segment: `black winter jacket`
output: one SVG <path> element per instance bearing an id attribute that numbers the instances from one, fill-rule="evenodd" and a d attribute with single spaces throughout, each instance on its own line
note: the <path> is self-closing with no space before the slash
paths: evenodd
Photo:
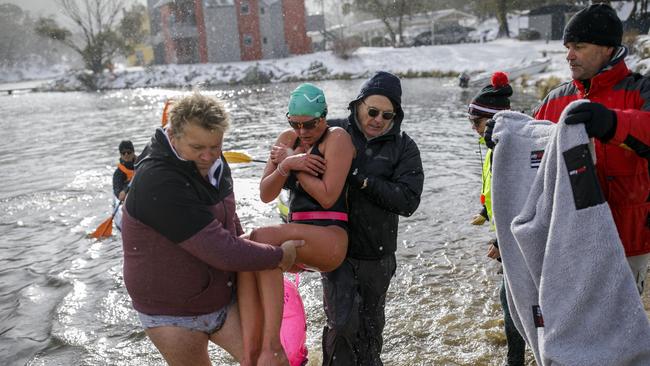
<path id="1" fill-rule="evenodd" d="M 345 128 L 351 136 L 357 152 L 351 168 L 351 174 L 356 169 L 358 174 L 367 178 L 367 186 L 361 190 L 359 184 L 350 183 L 348 194 L 349 216 L 349 236 L 348 257 L 367 260 L 376 260 L 392 254 L 396 251 L 399 215 L 408 217 L 413 214 L 419 205 L 423 187 L 424 176 L 419 149 L 414 141 L 404 132 L 400 131 L 403 114 L 398 113 L 390 130 L 384 135 L 367 140 L 356 124 L 356 109 L 352 106 L 349 118 L 328 121 L 329 126 L 339 126 Z"/>
<path id="2" fill-rule="evenodd" d="M 126 190 L 130 181 L 127 180 L 127 175 L 122 171 L 118 168 L 116 168 L 113 175 L 113 192 L 115 197 L 117 198 L 120 192 Z M 126 162 L 120 158 L 119 163 L 124 165 L 128 169 L 134 170 L 134 161 Z"/>

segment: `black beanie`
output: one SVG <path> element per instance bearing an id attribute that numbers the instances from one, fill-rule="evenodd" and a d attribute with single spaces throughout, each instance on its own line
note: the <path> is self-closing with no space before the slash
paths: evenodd
<path id="1" fill-rule="evenodd" d="M 132 142 L 128 140 L 124 140 L 120 142 L 118 149 L 120 153 L 124 151 L 134 151 L 134 146 Z"/>
<path id="2" fill-rule="evenodd" d="M 383 71 L 378 71 L 369 79 L 363 84 L 358 95 L 349 105 L 349 109 L 352 109 L 357 102 L 371 95 L 381 95 L 387 97 L 392 103 L 395 111 L 397 115 L 395 119 L 400 121 L 403 117 L 403 111 L 401 107 L 401 98 L 402 92 L 400 79 L 396 75 Z"/>
<path id="3" fill-rule="evenodd" d="M 371 95 L 384 95 L 397 105 L 401 105 L 401 95 L 402 93 L 400 81 L 398 77 L 390 73 L 383 71 L 378 71 L 368 80 L 362 85 L 360 92 L 356 99 L 359 100 Z"/>
<path id="4" fill-rule="evenodd" d="M 471 115 L 491 118 L 495 114 L 500 111 L 510 109 L 510 102 L 509 98 L 513 93 L 512 87 L 510 85 L 507 75 L 503 72 L 495 72 L 491 78 L 491 83 L 483 88 L 472 100 L 469 105 L 468 112 Z"/>
<path id="5" fill-rule="evenodd" d="M 577 12 L 568 22 L 564 30 L 563 40 L 564 44 L 571 42 L 581 42 L 599 45 L 616 47 L 622 44 L 623 26 L 614 9 L 610 6 L 606 4 L 594 4 Z"/>

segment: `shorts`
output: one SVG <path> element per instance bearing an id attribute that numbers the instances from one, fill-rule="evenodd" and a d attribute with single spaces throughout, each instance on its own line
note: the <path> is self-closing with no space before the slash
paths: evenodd
<path id="1" fill-rule="evenodd" d="M 194 316 L 182 316 L 160 315 L 151 315 L 138 312 L 139 319 L 142 325 L 145 329 L 153 328 L 163 326 L 169 326 L 180 327 L 195 331 L 203 332 L 210 335 L 220 330 L 226 320 L 231 303 L 212 313 Z"/>

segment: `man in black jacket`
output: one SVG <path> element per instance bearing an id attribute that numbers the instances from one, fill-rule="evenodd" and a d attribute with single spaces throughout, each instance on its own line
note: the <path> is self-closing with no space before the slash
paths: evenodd
<path id="1" fill-rule="evenodd" d="M 399 215 L 411 216 L 418 207 L 423 187 L 424 176 L 419 150 L 415 142 L 400 129 L 404 115 L 401 105 L 401 82 L 395 75 L 380 70 L 364 83 L 358 96 L 349 104 L 350 114 L 347 120 L 327 121 L 331 125 L 339 125 L 347 129 L 352 138 L 357 152 L 348 176 L 349 230 L 349 245 L 346 259 L 339 268 L 322 276 L 327 323 L 323 335 L 323 365 L 383 365 L 380 357 L 383 341 L 382 334 L 385 323 L 385 301 L 388 288 L 396 269 L 396 250 Z"/>

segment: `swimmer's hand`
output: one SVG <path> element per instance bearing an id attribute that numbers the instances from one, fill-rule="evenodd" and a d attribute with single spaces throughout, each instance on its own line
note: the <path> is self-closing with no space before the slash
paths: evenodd
<path id="1" fill-rule="evenodd" d="M 271 160 L 274 164 L 278 165 L 285 159 L 289 156 L 293 155 L 294 151 L 289 147 L 284 144 L 280 143 L 273 146 L 271 150 L 270 156 Z"/>

